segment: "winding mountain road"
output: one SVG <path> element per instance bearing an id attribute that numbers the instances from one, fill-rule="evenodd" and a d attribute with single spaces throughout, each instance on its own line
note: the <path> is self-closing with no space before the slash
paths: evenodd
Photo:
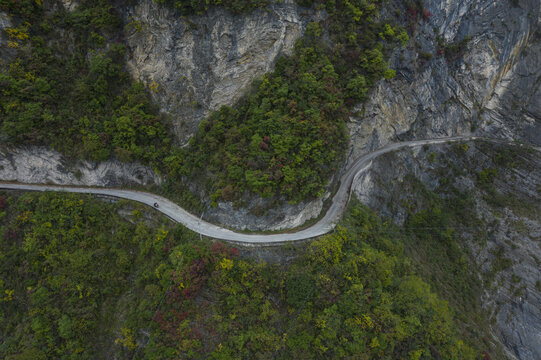
<path id="1" fill-rule="evenodd" d="M 342 176 L 340 182 L 340 187 L 333 197 L 331 205 L 324 216 L 315 224 L 305 229 L 296 232 L 273 234 L 255 234 L 239 233 L 207 222 L 190 213 L 171 201 L 158 195 L 141 191 L 106 188 L 80 187 L 10 183 L 0 183 L 0 188 L 13 190 L 34 191 L 60 191 L 103 195 L 132 200 L 151 206 L 157 202 L 159 206 L 158 210 L 173 220 L 182 224 L 193 231 L 209 237 L 230 241 L 249 244 L 267 244 L 288 242 L 309 239 L 328 233 L 335 227 L 346 207 L 350 197 L 351 184 L 356 176 L 370 167 L 372 160 L 383 154 L 404 148 L 409 148 L 432 144 L 438 144 L 452 142 L 474 140 L 478 139 L 486 141 L 501 143 L 509 143 L 511 142 L 494 139 L 471 136 L 457 136 L 444 138 L 421 140 L 393 143 L 358 158 L 351 164 Z"/>

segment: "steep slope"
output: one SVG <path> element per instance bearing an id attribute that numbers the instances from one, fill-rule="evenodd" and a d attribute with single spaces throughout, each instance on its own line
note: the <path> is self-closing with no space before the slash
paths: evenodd
<path id="1" fill-rule="evenodd" d="M 378 82 L 367 101 L 356 106 L 348 124 L 350 136 L 348 162 L 385 144 L 402 140 L 475 133 L 541 144 L 541 63 L 540 0 L 426 0 L 423 5 L 418 1 L 391 1 L 382 13 L 384 17 L 399 17 L 399 23 L 410 30 L 412 40 L 406 49 L 396 50 L 391 57 L 392 67 L 398 71 L 394 80 Z M 526 360 L 541 358 L 539 346 L 541 295 L 539 281 L 540 252 L 539 195 L 539 159 L 527 154 L 513 154 L 518 164 L 505 159 L 506 149 L 470 144 L 465 148 L 441 147 L 410 153 L 406 151 L 375 163 L 373 171 L 358 179 L 355 187 L 358 197 L 400 224 L 433 205 L 425 196 L 434 192 L 442 200 L 457 195 L 447 188 L 452 184 L 460 194 L 471 193 L 475 212 L 467 213 L 480 220 L 469 225 L 481 230 L 473 233 L 462 224 L 455 224 L 469 248 L 488 289 L 482 300 L 494 319 L 496 332 L 513 357 Z M 143 0 L 122 9 L 128 50 L 128 68 L 132 76 L 146 84 L 159 108 L 171 117 L 177 143 L 184 144 L 196 132 L 199 122 L 212 110 L 224 104 L 232 104 L 246 91 L 253 80 L 271 69 L 280 54 L 287 54 L 304 31 L 309 21 L 326 18 L 324 13 L 298 7 L 290 0 L 244 15 L 233 15 L 223 9 L 213 8 L 206 15 L 183 17 L 152 0 Z M 0 178 L 6 180 L 111 186 L 119 186 L 128 183 L 159 183 L 162 179 L 149 167 L 110 161 L 100 163 L 68 161 L 59 154 L 42 147 L 26 147 L 15 149 L 2 149 L 0 156 Z M 206 211 L 205 217 L 232 227 L 269 230 L 297 226 L 318 214 L 323 207 L 323 199 L 291 205 L 249 196 L 240 210 L 233 202 L 224 201 Z M 14 59 L 16 51 L 8 45 L 7 33 L 1 32 L 0 39 L 2 65 Z M 4 13 L 0 13 L 0 28 L 15 26 Z M 69 12 L 77 8 L 79 2 L 66 0 L 62 3 Z M 415 177 L 404 176 L 412 171 Z"/>
<path id="2" fill-rule="evenodd" d="M 220 106 L 234 104 L 249 88 L 253 80 L 272 70 L 275 61 L 282 55 L 290 53 L 296 40 L 302 36 L 308 22 L 322 18 L 323 14 L 312 9 L 298 6 L 294 0 L 273 3 L 267 8 L 259 9 L 247 14 L 234 14 L 222 8 L 212 8 L 203 15 L 182 17 L 169 6 L 157 4 L 155 0 L 141 0 L 124 12 L 129 50 L 128 68 L 133 77 L 143 82 L 153 90 L 153 99 L 160 105 L 160 110 L 171 116 L 177 140 L 183 145 L 197 130 L 198 123 L 213 110 L 217 110 Z"/>
<path id="3" fill-rule="evenodd" d="M 398 138 L 402 139 L 444 136 L 474 132 L 537 143 L 541 143 L 539 108 L 541 104 L 539 93 L 540 68 L 539 63 L 541 35 L 538 31 L 541 1 L 447 0 L 443 1 L 424 1 L 425 11 L 421 11 L 410 3 L 394 2 L 394 10 L 402 14 L 402 20 L 414 32 L 413 39 L 406 49 L 396 51 L 392 58 L 392 66 L 397 69 L 397 77 L 389 82 L 381 82 L 367 102 L 358 106 L 357 111 L 350 119 L 351 159 L 362 153 Z"/>
<path id="4" fill-rule="evenodd" d="M 99 1 L 81 3 L 77 1 L 45 1 L 20 7 L 2 4 L 2 10 L 14 12 L 14 17 L 0 11 L 0 64 L 3 73 L 9 73 L 9 64 L 34 52 L 28 33 L 40 35 L 38 52 L 45 53 L 49 50 L 58 52 L 59 63 L 83 63 L 77 57 L 83 55 L 92 66 L 98 65 L 101 56 L 106 62 L 110 48 L 121 48 L 124 42 L 127 46 L 127 68 L 135 78 L 144 81 L 166 118 L 171 118 L 177 142 L 182 144 L 196 131 L 198 123 L 210 110 L 235 101 L 246 90 L 253 80 L 271 69 L 277 57 L 290 51 L 298 37 L 302 35 L 307 22 L 315 16 L 315 12 L 298 6 L 291 1 L 247 14 L 233 14 L 221 7 L 213 8 L 205 15 L 181 17 L 169 7 L 150 0 L 110 6 L 114 2 L 101 1 L 112 15 L 99 13 Z M 155 169 L 135 162 L 128 147 L 118 153 L 105 150 L 112 142 L 104 133 L 96 134 L 95 125 L 91 124 L 80 139 L 81 147 L 73 146 L 66 157 L 45 147 L 26 146 L 17 148 L 4 147 L 0 156 L 3 164 L 1 179 L 28 182 L 48 182 L 114 186 L 131 183 L 160 183 L 161 178 L 155 173 Z M 28 133 L 28 125 L 41 120 L 43 128 L 50 127 L 51 109 L 38 113 L 51 102 L 46 93 L 35 95 L 31 90 L 27 97 L 4 103 L 6 108 L 30 104 L 33 112 L 25 111 L 17 123 L 22 128 L 14 134 Z M 89 90 L 88 85 L 79 84 L 80 78 L 74 78 L 75 88 L 66 95 L 66 102 L 71 102 Z M 29 67 L 21 69 L 27 72 L 29 83 L 20 83 L 25 93 L 32 88 L 35 74 Z M 25 26 L 25 20 L 35 23 L 37 19 L 28 20 L 27 16 L 47 19 L 42 28 Z M 50 88 L 62 92 L 67 86 L 52 76 L 49 80 Z M 72 124 L 71 120 L 52 128 L 58 130 L 88 122 L 83 117 Z M 87 155 L 87 161 L 76 161 L 68 156 L 81 151 Z M 91 123 L 97 121 L 102 126 L 105 121 L 91 111 L 87 115 Z M 89 82 L 91 90 L 96 93 L 95 87 L 103 88 L 102 80 Z M 135 137 L 156 136 L 155 131 L 149 128 Z M 143 152 L 148 154 L 160 149 L 169 140 L 161 139 L 165 142 Z M 106 160 L 95 151 L 104 150 L 115 159 Z M 25 143 L 43 143 L 42 133 Z M 133 128 L 120 136 L 125 139 L 134 138 Z M 125 18 L 125 27 L 118 28 L 119 14 Z M 13 86 L 14 80 L 2 79 L 2 86 Z M 61 20 L 57 28 L 53 26 L 52 16 L 56 16 Z M 105 108 L 102 98 L 93 103 Z M 132 114 L 127 116 L 133 122 L 139 115 Z M 83 67 L 79 70 L 83 79 L 87 70 Z M 105 98 L 113 98 L 119 94 L 114 91 Z M 55 148 L 62 147 L 62 141 L 56 141 Z M 114 23 L 115 31 L 109 31 L 110 23 Z M 223 42 L 228 33 L 232 41 Z M 74 128 L 75 135 L 67 138 L 81 137 Z M 10 89 L 16 93 L 22 93 L 21 89 Z M 119 134 L 123 131 L 116 128 L 115 133 Z M 100 19 L 93 18 L 97 11 Z M 94 149 L 88 154 L 88 146 Z M 109 86 L 117 84 L 110 80 Z M 89 107 L 82 103 L 80 108 Z M 102 144 L 91 145 L 95 141 Z"/>
<path id="5" fill-rule="evenodd" d="M 539 71 L 540 38 L 538 28 L 540 5 L 539 0 L 507 1 L 481 1 L 448 0 L 441 1 L 395 1 L 385 5 L 382 11 L 382 18 L 397 18 L 397 23 L 409 29 L 412 39 L 407 48 L 395 50 L 390 63 L 398 72 L 393 80 L 379 82 L 367 101 L 353 108 L 348 125 L 350 138 L 348 162 L 384 144 L 401 139 L 429 138 L 448 135 L 478 133 L 539 143 Z M 289 52 L 310 21 L 325 19 L 325 12 L 299 7 L 292 0 L 277 3 L 249 14 L 234 15 L 221 8 L 212 8 L 205 15 L 183 17 L 165 5 L 156 4 L 153 0 L 144 0 L 126 5 L 120 9 L 125 23 L 124 30 L 128 47 L 128 68 L 133 77 L 145 82 L 161 111 L 171 116 L 177 142 L 182 144 L 194 134 L 201 119 L 211 110 L 225 104 L 232 104 L 244 93 L 253 79 L 270 70 L 278 57 Z M 191 190 L 205 199 L 207 219 L 234 227 L 265 230 L 294 227 L 317 215 L 323 207 L 322 199 L 290 205 L 275 199 L 266 200 L 248 193 L 238 202 L 220 200 L 214 209 L 209 195 L 193 184 Z M 35 171 L 47 173 L 53 169 L 63 169 L 68 162 L 57 156 L 47 156 L 52 163 Z M 30 159 L 42 149 L 12 150 L 24 159 Z M 60 178 L 58 174 L 28 177 L 26 181 L 42 181 Z M 24 165 L 14 164 L 7 158 L 8 150 L 2 162 L 21 167 L 18 174 L 29 174 Z M 74 174 L 85 173 L 84 168 L 72 168 L 64 178 L 75 179 Z M 76 10 L 78 2 L 63 2 L 68 11 Z M 24 180 L 26 175 L 1 175 L 6 179 Z M 11 26 L 8 19 L 2 16 L 2 27 Z M 116 175 L 115 184 L 122 184 L 123 174 Z M 158 175 L 149 175 L 147 182 Z M 150 168 L 138 171 L 150 173 Z"/>
<path id="6" fill-rule="evenodd" d="M 387 154 L 374 161 L 372 168 L 359 176 L 353 186 L 354 192 L 361 201 L 399 224 L 407 224 L 412 230 L 433 232 L 444 224 L 454 230 L 462 239 L 462 245 L 470 255 L 471 270 L 480 274 L 484 284 L 484 294 L 477 299 L 489 314 L 494 324 L 494 330 L 513 358 L 524 360 L 538 359 L 541 355 L 541 275 L 539 271 L 541 255 L 541 209 L 539 201 L 541 194 L 541 159 L 537 152 L 530 152 L 516 146 L 497 145 L 480 142 L 470 142 L 459 145 L 437 145 L 411 151 L 402 151 L 392 154 Z M 425 256 L 424 261 L 432 272 L 438 265 L 431 263 L 437 259 Z M 422 246 L 410 250 L 422 257 Z M 436 277 L 434 281 L 444 281 Z"/>
<path id="7" fill-rule="evenodd" d="M 97 163 L 89 161 L 80 160 L 76 161 L 66 159 L 62 154 L 43 146 L 34 146 L 14 148 L 0 146 L 0 178 L 5 181 L 16 181 L 25 183 L 52 183 L 62 185 L 79 185 L 94 186 L 115 187 L 138 184 L 139 185 L 160 184 L 163 179 L 150 168 L 136 162 L 126 163 L 116 160 L 110 160 Z"/>
<path id="8" fill-rule="evenodd" d="M 456 326 L 454 315 L 446 302 L 439 298 L 416 273 L 404 252 L 400 239 L 384 235 L 392 228 L 364 208 L 352 207 L 344 229 L 317 240 L 306 246 L 301 256 L 292 249 L 276 252 L 297 255 L 280 266 L 256 261 L 249 255 L 253 250 L 231 248 L 219 242 L 200 241 L 197 235 L 180 226 L 173 227 L 167 220 L 129 202 L 108 203 L 86 196 L 52 193 L 18 195 L 1 192 L 0 197 L 0 227 L 5 230 L 0 239 L 1 334 L 0 357 L 10 359 L 196 359 L 328 359 L 359 357 L 364 359 L 437 357 L 473 360 L 479 357 L 478 339 L 467 339 Z"/>

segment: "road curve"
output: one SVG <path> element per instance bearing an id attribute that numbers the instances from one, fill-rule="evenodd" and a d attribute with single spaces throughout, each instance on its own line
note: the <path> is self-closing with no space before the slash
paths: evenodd
<path id="1" fill-rule="evenodd" d="M 358 158 L 351 164 L 341 177 L 340 185 L 332 200 L 331 205 L 324 216 L 315 224 L 305 229 L 296 232 L 273 234 L 251 234 L 235 232 L 207 222 L 188 212 L 168 199 L 155 194 L 140 191 L 105 188 L 79 187 L 12 183 L 0 183 L 0 188 L 13 190 L 36 191 L 60 191 L 103 195 L 132 200 L 151 206 L 157 202 L 159 206 L 158 210 L 173 220 L 182 224 L 193 231 L 209 237 L 230 241 L 249 244 L 264 244 L 281 243 L 302 240 L 313 238 L 327 233 L 333 229 L 346 208 L 350 195 L 351 184 L 356 176 L 370 167 L 372 160 L 381 155 L 389 152 L 408 147 L 416 147 L 431 144 L 438 144 L 442 143 L 480 139 L 485 141 L 511 143 L 507 141 L 471 136 L 457 136 L 444 138 L 421 140 L 393 143 Z"/>

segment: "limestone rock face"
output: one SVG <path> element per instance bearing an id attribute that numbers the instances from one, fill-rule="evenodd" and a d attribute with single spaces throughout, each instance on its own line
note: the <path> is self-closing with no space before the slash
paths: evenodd
<path id="1" fill-rule="evenodd" d="M 145 83 L 162 112 L 170 116 L 178 143 L 182 145 L 196 132 L 199 122 L 211 111 L 223 105 L 233 105 L 250 87 L 254 80 L 272 69 L 276 60 L 282 55 L 290 54 L 296 41 L 303 34 L 308 22 L 323 18 L 325 13 L 298 6 L 294 0 L 275 2 L 265 9 L 258 9 L 249 14 L 235 15 L 222 8 L 212 8 L 205 15 L 183 17 L 167 6 L 157 4 L 155 0 L 140 0 L 120 9 L 125 21 L 126 42 L 128 47 L 127 68 L 134 78 Z M 81 162 L 68 169 L 64 164 L 68 162 L 58 153 L 43 147 L 33 148 L 6 149 L 0 162 L 5 167 L 0 172 L 0 179 L 34 183 L 49 182 L 60 184 L 113 186 L 129 183 L 158 183 L 160 178 L 149 169 L 136 164 L 124 164 L 114 161 L 97 164 Z M 322 200 L 271 208 L 271 200 L 258 198 L 248 199 L 249 209 L 237 209 L 230 203 L 220 203 L 216 209 L 209 207 L 206 216 L 213 221 L 239 229 L 264 230 L 276 230 L 298 226 L 319 214 L 322 207 Z M 71 11 L 79 4 L 79 0 L 61 0 L 65 10 Z M 4 27 L 11 26 L 8 16 L 0 15 L 0 25 Z M 0 47 L 5 44 L 0 37 Z"/>
<path id="2" fill-rule="evenodd" d="M 250 199 L 246 207 L 237 208 L 230 202 L 220 202 L 216 208 L 208 207 L 204 217 L 213 223 L 226 224 L 235 229 L 257 231 L 261 230 L 268 231 L 276 231 L 294 228 L 301 226 L 307 221 L 318 217 L 323 207 L 323 199 L 317 199 L 310 202 L 301 202 L 297 204 L 289 204 L 283 200 L 280 206 L 273 206 L 271 201 L 257 197 Z"/>
<path id="3" fill-rule="evenodd" d="M 532 360 L 541 359 L 541 202 L 541 156 L 539 152 L 521 152 L 514 155 L 512 163 L 500 166 L 494 162 L 494 154 L 506 146 L 470 142 L 467 147 L 457 149 L 458 145 L 435 145 L 424 149 L 420 147 L 387 154 L 375 160 L 369 170 L 359 175 L 352 186 L 353 193 L 364 203 L 400 225 L 404 223 L 410 211 L 415 212 L 426 207 L 412 183 L 411 175 L 428 189 L 442 196 L 450 196 L 445 192 L 440 193 L 439 186 L 447 182 L 457 189 L 468 192 L 474 203 L 474 211 L 484 225 L 468 230 L 457 229 L 458 234 L 462 237 L 481 273 L 488 274 L 493 270 L 497 253 L 511 261 L 510 266 L 498 272 L 493 280 L 485 284 L 486 292 L 481 302 L 495 323 L 493 332 L 506 348 L 510 359 Z M 487 201 L 487 195 L 479 188 L 477 174 L 488 168 L 499 170 L 492 186 L 504 201 Z M 482 232 L 487 234 L 485 239 L 478 238 Z"/>
<path id="4" fill-rule="evenodd" d="M 79 5 L 80 1 L 78 0 L 62 0 L 62 4 L 64 8 L 68 11 L 72 11 Z"/>
<path id="5" fill-rule="evenodd" d="M 355 108 L 348 124 L 350 139 L 348 162 L 387 143 L 399 140 L 439 137 L 474 133 L 541 144 L 541 0 L 423 0 L 431 15 L 417 23 L 409 23 L 404 0 L 392 0 L 384 5 L 382 16 L 402 14 L 401 25 L 414 29 L 411 42 L 404 48 L 395 50 L 390 61 L 398 75 L 392 80 L 379 82 L 366 101 Z M 146 84 L 161 111 L 171 117 L 177 141 L 182 145 L 194 134 L 200 121 L 212 111 L 223 105 L 231 105 L 249 90 L 251 82 L 270 70 L 279 56 L 290 53 L 296 40 L 301 37 L 308 23 L 325 17 L 325 13 L 300 7 L 292 0 L 285 0 L 248 14 L 234 15 L 221 8 L 213 8 L 204 15 L 184 17 L 152 0 L 136 0 L 122 7 L 128 51 L 127 67 L 132 76 Z M 539 202 L 534 206 L 536 217 L 526 216 L 516 209 L 507 208 L 497 211 L 478 196 L 475 211 L 489 223 L 498 221 L 485 247 L 469 243 L 478 264 L 487 271 L 494 248 L 503 247 L 507 256 L 513 259 L 513 266 L 498 275 L 503 284 L 487 295 L 487 305 L 494 309 L 498 337 L 507 347 L 510 357 L 525 360 L 541 360 L 541 293 L 537 285 L 541 263 Z M 70 162 L 56 152 L 44 147 L 23 147 L 19 148 L 0 148 L 0 180 L 21 182 L 103 186 L 161 183 L 160 177 L 147 167 L 111 161 L 95 164 L 83 161 Z M 426 160 L 421 148 L 411 152 L 407 150 L 374 162 L 372 170 L 357 177 L 352 189 L 363 202 L 399 223 L 406 221 L 406 209 L 391 204 L 401 204 L 402 200 L 414 201 L 402 186 L 406 173 L 411 172 L 430 189 L 436 189 L 441 178 L 437 164 Z M 230 203 L 220 203 L 217 208 L 208 208 L 204 218 L 235 228 L 257 230 L 278 230 L 297 226 L 318 215 L 323 207 L 321 198 L 310 203 L 275 206 L 272 199 L 243 199 L 248 207 L 238 209 Z M 528 157 L 530 168 L 512 169 L 496 184 L 499 189 L 527 202 L 540 198 L 541 179 L 539 158 Z M 491 164 L 483 152 L 473 146 L 464 157 L 452 156 L 449 160 L 457 166 L 464 167 L 475 164 L 471 171 L 479 171 Z M 5 64 L 16 56 L 3 29 L 14 26 L 6 14 L 0 11 L 0 66 Z M 475 189 L 474 172 L 456 178 L 455 187 L 462 189 Z M 516 296 L 512 285 L 514 275 L 521 277 L 522 295 Z M 66 10 L 74 10 L 79 0 L 61 0 Z M 444 145 L 435 148 L 436 153 L 446 155 L 450 150 Z M 467 38 L 462 48 L 457 45 Z"/>
<path id="6" fill-rule="evenodd" d="M 290 53 L 296 40 L 301 37 L 308 22 L 324 15 L 299 6 L 292 0 L 286 0 L 263 9 L 258 9 L 249 14 L 234 15 L 222 8 L 213 8 L 204 15 L 183 17 L 167 6 L 159 5 L 153 0 L 141 0 L 133 7 L 127 8 L 124 15 L 125 19 L 129 52 L 128 68 L 133 77 L 145 83 L 152 91 L 154 100 L 159 104 L 161 111 L 170 115 L 178 142 L 183 145 L 197 130 L 198 123 L 211 111 L 225 105 L 231 105 L 247 91 L 254 80 L 271 70 L 279 55 Z"/>
<path id="7" fill-rule="evenodd" d="M 397 70 L 397 75 L 392 81 L 383 81 L 378 84 L 366 103 L 358 105 L 350 119 L 350 160 L 396 139 L 413 139 L 476 133 L 541 144 L 541 98 L 539 89 L 541 45 L 539 23 L 541 2 L 537 0 L 520 0 L 515 7 L 512 1 L 482 0 L 428 0 L 423 2 L 432 15 L 417 25 L 412 39 L 406 48 L 396 50 L 391 59 L 391 66 Z M 457 44 L 466 38 L 470 39 L 461 50 L 446 49 L 440 44 Z M 395 9 L 406 14 L 401 2 L 393 2 Z M 407 19 L 404 15 L 404 25 L 409 27 Z"/>
<path id="8" fill-rule="evenodd" d="M 16 50 L 8 45 L 9 43 L 9 37 L 5 30 L 6 29 L 14 26 L 11 20 L 7 14 L 0 11 L 0 66 L 4 66 L 10 62 L 15 58 L 16 54 Z"/>
<path id="9" fill-rule="evenodd" d="M 46 147 L 22 147 L 18 148 L 0 148 L 0 179 L 4 181 L 16 181 L 26 183 L 48 183 L 64 185 L 75 185 L 117 187 L 136 184 L 147 185 L 160 183 L 161 179 L 149 168 L 136 163 L 122 163 L 114 160 L 102 162 L 98 164 L 86 161 L 70 162 L 59 153 Z"/>

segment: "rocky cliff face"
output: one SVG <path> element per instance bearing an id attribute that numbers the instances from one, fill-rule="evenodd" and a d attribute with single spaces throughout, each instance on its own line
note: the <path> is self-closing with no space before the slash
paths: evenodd
<path id="1" fill-rule="evenodd" d="M 212 223 L 225 224 L 235 229 L 255 231 L 276 231 L 290 229 L 301 226 L 307 221 L 318 217 L 322 211 L 323 205 L 323 200 L 319 199 L 309 202 L 301 202 L 297 204 L 287 204 L 286 199 L 273 200 L 265 199 L 258 197 L 249 196 L 245 199 L 244 206 L 236 207 L 234 203 L 230 202 L 220 202 L 216 208 L 208 207 L 203 217 Z"/>
<path id="2" fill-rule="evenodd" d="M 347 162 L 393 141 L 410 139 L 431 138 L 474 133 L 485 136 L 519 140 L 541 145 L 541 33 L 539 25 L 541 14 L 541 0 L 504 1 L 486 0 L 477 1 L 465 0 L 448 0 L 443 1 L 423 1 L 431 16 L 412 22 L 409 18 L 407 9 L 402 1 L 392 2 L 382 16 L 390 16 L 397 11 L 402 14 L 401 23 L 408 28 L 414 28 L 412 39 L 406 48 L 396 50 L 391 56 L 391 66 L 397 70 L 397 76 L 392 81 L 381 81 L 371 93 L 368 101 L 359 105 L 353 110 L 348 126 L 350 137 L 350 145 Z M 316 215 L 315 204 L 304 204 Z M 232 219 L 219 217 L 227 223 L 237 223 Z M 292 210 L 285 206 L 284 211 Z"/>
<path id="3" fill-rule="evenodd" d="M 540 0 L 425 0 L 424 5 L 431 12 L 418 23 L 410 21 L 403 1 L 390 1 L 382 16 L 399 13 L 404 27 L 415 28 L 410 45 L 393 53 L 390 64 L 398 71 L 395 80 L 379 82 L 366 102 L 357 106 L 349 121 L 350 143 L 348 162 L 386 143 L 401 139 L 428 138 L 461 134 L 476 133 L 541 144 L 541 59 Z M 123 10 L 129 54 L 128 67 L 133 77 L 144 82 L 152 91 L 153 97 L 163 112 L 171 116 L 178 142 L 183 145 L 195 132 L 199 123 L 209 112 L 223 105 L 231 105 L 248 89 L 252 81 L 271 69 L 278 56 L 289 52 L 309 22 L 326 15 L 297 6 L 293 0 L 285 0 L 247 15 L 233 15 L 222 9 L 213 9 L 203 16 L 181 17 L 169 8 L 156 4 L 154 0 L 141 0 Z M 534 209 L 534 217 L 511 205 L 496 210 L 478 193 L 476 200 L 477 213 L 489 224 L 495 224 L 485 247 L 470 243 L 477 261 L 484 270 L 490 271 L 494 249 L 502 247 L 506 256 L 513 259 L 512 267 L 501 273 L 496 280 L 503 283 L 487 294 L 487 302 L 492 309 L 500 338 L 507 346 L 512 356 L 523 359 L 541 359 L 541 313 L 541 294 L 537 284 L 541 264 L 539 210 L 540 160 L 527 155 L 527 167 L 511 169 L 495 182 L 497 189 L 511 194 L 521 200 L 524 209 Z M 450 154 L 449 160 L 455 167 L 470 168 L 469 173 L 455 179 L 457 188 L 475 190 L 475 172 L 494 165 L 488 154 L 493 150 L 479 149 L 473 145 L 461 158 L 444 146 L 435 148 L 437 162 L 431 161 L 424 150 L 404 151 L 375 162 L 373 169 L 357 179 L 353 187 L 359 199 L 400 223 L 407 217 L 406 208 L 399 206 L 402 200 L 413 201 L 405 187 L 404 174 L 411 172 L 430 189 L 437 189 L 446 167 L 438 160 Z M 27 182 L 113 186 L 129 183 L 159 183 L 159 177 L 146 167 L 112 161 L 98 164 L 84 162 L 70 163 L 59 154 L 45 147 L 0 150 L 0 179 Z M 251 210 L 235 209 L 232 203 L 223 203 L 206 215 L 210 219 L 233 227 L 268 230 L 297 226 L 321 212 L 322 201 L 277 207 L 270 202 L 257 199 L 248 201 Z M 14 52 L 7 47 L 7 36 L 0 31 L 0 60 L 6 62 Z M 10 19 L 0 12 L 0 28 L 13 26 Z M 78 1 L 62 0 L 68 10 L 77 5 Z M 519 285 L 514 284 L 513 275 L 520 277 Z M 517 288 L 524 288 L 520 295 L 515 295 Z"/>
<path id="4" fill-rule="evenodd" d="M 134 78 L 145 83 L 162 112 L 168 114 L 171 118 L 178 143 L 183 144 L 196 132 L 199 122 L 211 111 L 223 105 L 233 105 L 259 76 L 271 70 L 278 57 L 290 53 L 297 39 L 301 37 L 308 22 L 324 17 L 325 13 L 298 6 L 294 0 L 277 2 L 264 9 L 259 9 L 249 14 L 235 15 L 221 8 L 213 8 L 204 15 L 183 17 L 167 6 L 157 4 L 155 0 L 140 0 L 122 9 L 123 13 L 128 51 L 127 67 Z M 124 164 L 114 161 L 97 164 L 81 162 L 71 167 L 66 166 L 67 162 L 60 154 L 45 148 L 35 148 L 5 149 L 0 156 L 0 179 L 34 183 L 50 182 L 60 184 L 112 186 L 134 183 L 155 183 L 160 181 L 159 177 L 149 169 L 136 164 Z M 239 208 L 230 203 L 220 203 L 217 208 L 208 207 L 205 217 L 212 221 L 239 229 L 262 230 L 277 230 L 299 226 L 320 213 L 322 206 L 321 200 L 293 205 L 274 206 L 272 200 L 246 198 L 247 207 Z M 70 12 L 80 3 L 76 0 L 63 0 L 61 5 Z M 12 26 L 8 17 L 0 13 L 0 24 L 2 28 Z M 8 49 L 6 36 L 0 34 L 0 49 Z M 0 57 L 10 62 L 7 50 Z"/>
<path id="5" fill-rule="evenodd" d="M 142 185 L 159 184 L 162 180 L 149 168 L 136 163 L 122 163 L 118 161 L 105 161 L 98 164 L 86 161 L 70 162 L 57 152 L 44 147 L 34 147 L 12 148 L 0 147 L 0 179 L 4 181 L 15 181 L 29 183 L 48 183 L 64 185 L 77 185 L 94 186 L 115 187 L 138 184 Z"/>
<path id="6" fill-rule="evenodd" d="M 32 146 L 15 148 L 0 145 L 0 181 L 14 181 L 30 183 L 49 183 L 67 185 L 105 186 L 110 187 L 139 184 L 144 185 L 161 183 L 161 179 L 153 170 L 140 164 L 134 163 L 127 164 L 115 160 L 103 162 L 98 164 L 86 161 L 69 161 L 59 153 L 46 147 L 38 147 Z M 0 12 L 0 66 L 4 66 L 14 60 L 17 55 L 16 49 L 9 46 L 9 38 L 4 29 L 16 26 L 6 13 Z M 63 0 L 63 5 L 69 11 L 73 10 L 78 4 L 78 0 Z"/>
<path id="7" fill-rule="evenodd" d="M 409 20 L 403 2 L 394 2 L 388 11 L 402 12 L 402 21 L 405 26 L 415 29 L 411 42 L 406 48 L 395 51 L 391 60 L 392 67 L 397 69 L 397 77 L 391 81 L 380 82 L 366 103 L 359 105 L 350 120 L 350 160 L 393 140 L 447 136 L 458 134 L 477 133 L 541 144 L 541 103 L 540 88 L 541 70 L 539 63 L 541 36 L 539 24 L 541 2 L 537 0 L 504 1 L 488 0 L 428 0 L 423 3 L 430 13 L 416 25 Z"/>
<path id="8" fill-rule="evenodd" d="M 133 7 L 127 8 L 124 14 L 127 32 L 127 41 L 130 51 L 128 67 L 133 77 L 145 83 L 153 92 L 153 97 L 163 112 L 171 116 L 177 140 L 183 145 L 196 132 L 198 124 L 211 110 L 215 110 L 224 105 L 231 105 L 240 98 L 254 80 L 270 70 L 279 56 L 290 52 L 295 42 L 303 33 L 307 23 L 324 15 L 313 10 L 300 7 L 292 0 L 286 0 L 248 14 L 234 15 L 220 8 L 214 8 L 202 16 L 182 17 L 167 6 L 159 5 L 153 0 L 141 0 Z"/>
<path id="9" fill-rule="evenodd" d="M 539 152 L 522 150 L 516 146 L 508 146 L 469 142 L 467 146 L 451 145 L 441 145 L 402 151 L 385 155 L 373 162 L 372 167 L 357 178 L 352 188 L 357 197 L 364 203 L 399 224 L 403 224 L 409 213 L 416 212 L 425 207 L 420 193 L 415 190 L 413 179 L 420 182 L 429 190 L 443 197 L 454 196 L 443 188 L 453 188 L 461 192 L 467 192 L 474 202 L 474 210 L 482 224 L 474 230 L 457 230 L 464 240 L 485 279 L 486 293 L 482 301 L 495 324 L 493 331 L 507 348 L 510 358 L 525 360 L 541 359 L 541 275 L 539 270 L 541 265 L 541 206 L 539 202 L 541 187 L 541 157 Z M 495 170 L 493 181 L 480 186 L 481 173 L 487 169 Z M 484 232 L 485 238 L 478 237 Z M 505 262 L 509 267 L 501 266 Z"/>
<path id="10" fill-rule="evenodd" d="M 128 68 L 133 77 L 145 83 L 152 91 L 152 96 L 162 111 L 170 116 L 178 142 L 183 145 L 196 132 L 199 122 L 212 111 L 224 105 L 233 105 L 250 87 L 253 81 L 271 70 L 278 57 L 289 54 L 298 38 L 302 36 L 308 22 L 324 17 L 325 13 L 298 6 L 294 0 L 277 2 L 264 9 L 259 9 L 249 14 L 235 15 L 221 8 L 214 8 L 202 16 L 182 17 L 168 7 L 157 4 L 154 0 L 142 0 L 124 12 L 129 50 Z M 245 206 L 237 207 L 231 202 L 221 202 L 216 209 L 208 206 L 204 216 L 208 220 L 238 229 L 261 230 L 279 230 L 298 226 L 319 214 L 322 207 L 322 200 L 292 205 L 273 206 L 274 201 L 258 198 L 244 200 Z"/>
<path id="11" fill-rule="evenodd" d="M 432 138 L 475 133 L 484 136 L 519 140 L 541 145 L 541 32 L 539 22 L 541 15 L 541 0 L 504 1 L 488 0 L 460 0 L 428 1 L 424 3 L 429 13 L 419 21 L 410 19 L 404 1 L 391 2 L 381 16 L 393 17 L 396 12 L 403 14 L 400 20 L 404 26 L 413 30 L 412 39 L 406 48 L 395 50 L 391 58 L 391 66 L 397 70 L 397 75 L 392 81 L 381 81 L 371 93 L 368 100 L 354 109 L 348 125 L 350 137 L 350 146 L 347 159 L 347 163 L 392 141 L 411 139 Z M 236 219 L 243 215 L 237 212 L 234 216 L 215 216 L 227 224 L 240 224 Z M 302 211 L 297 219 L 314 217 L 317 212 L 314 203 L 302 205 L 315 214 L 306 216 Z M 268 217 L 267 226 L 286 227 L 286 224 L 276 225 L 276 217 Z M 285 206 L 280 211 L 289 213 L 291 207 Z M 248 228 L 261 228 L 250 221 Z M 290 221 L 288 225 L 296 225 L 297 221 Z"/>

